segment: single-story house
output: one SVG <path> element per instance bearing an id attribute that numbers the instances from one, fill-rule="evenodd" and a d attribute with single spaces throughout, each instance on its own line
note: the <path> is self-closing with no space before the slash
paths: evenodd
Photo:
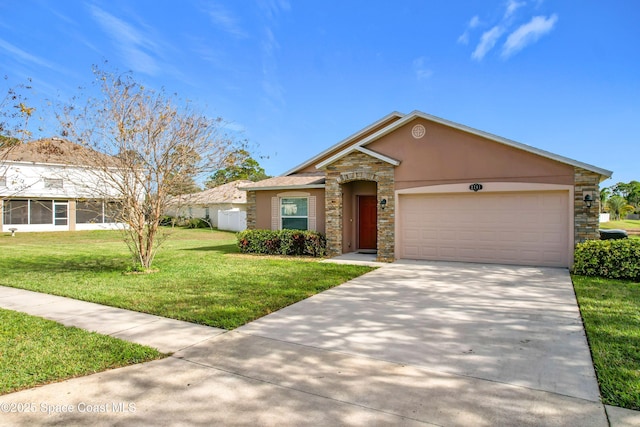
<path id="1" fill-rule="evenodd" d="M 208 220 L 212 226 L 218 228 L 220 224 L 218 223 L 219 212 L 232 210 L 242 212 L 246 212 L 247 200 L 247 195 L 245 191 L 239 189 L 239 187 L 251 184 L 250 180 L 237 180 L 201 192 L 177 196 L 170 200 L 165 214 L 170 216 L 186 218 L 199 218 Z"/>
<path id="2" fill-rule="evenodd" d="M 93 156 L 101 154 L 94 152 L 87 153 L 87 148 L 59 138 L 46 138 L 22 144 L 0 151 L 0 199 L 1 203 L 0 230 L 6 232 L 12 229 L 19 231 L 61 231 L 111 229 L 123 227 L 114 217 L 120 206 L 117 201 L 118 193 L 114 186 L 97 171 L 86 165 L 86 161 L 89 155 Z"/>
<path id="3" fill-rule="evenodd" d="M 397 259 L 436 260 L 569 267 L 573 262 L 573 249 L 577 242 L 598 238 L 599 214 L 599 183 L 612 175 L 610 171 L 414 110 L 410 115 L 393 112 L 279 176 L 244 186 L 248 199 L 247 228 L 268 229 L 297 228 L 321 231 L 326 234 L 328 255 L 333 256 L 351 252 L 375 252 L 379 261 L 391 262 Z"/>

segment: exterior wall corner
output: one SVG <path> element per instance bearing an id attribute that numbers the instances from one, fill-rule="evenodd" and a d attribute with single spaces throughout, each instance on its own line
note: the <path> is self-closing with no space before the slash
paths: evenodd
<path id="1" fill-rule="evenodd" d="M 599 239 L 599 227 L 600 195 L 599 188 L 600 176 L 596 173 L 578 167 L 574 167 L 574 245 L 589 240 Z M 587 208 L 584 198 L 587 194 L 590 195 L 593 201 L 591 207 Z"/>
<path id="2" fill-rule="evenodd" d="M 246 217 L 247 229 L 255 229 L 257 220 L 256 197 L 256 191 L 247 191 Z"/>

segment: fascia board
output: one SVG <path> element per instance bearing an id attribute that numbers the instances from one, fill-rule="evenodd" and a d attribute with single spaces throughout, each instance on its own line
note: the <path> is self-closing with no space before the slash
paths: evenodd
<path id="1" fill-rule="evenodd" d="M 312 185 L 292 185 L 280 186 L 258 187 L 240 187 L 237 189 L 244 191 L 260 191 L 290 189 L 324 189 L 326 184 L 314 184 Z"/>
<path id="2" fill-rule="evenodd" d="M 281 176 L 287 176 L 294 173 L 299 170 L 311 165 L 330 152 L 347 145 L 362 135 L 384 122 L 394 117 L 401 118 L 405 115 L 397 111 L 391 113 L 353 134 L 337 143 L 313 157 L 282 174 Z"/>
<path id="3" fill-rule="evenodd" d="M 351 146 L 320 163 L 315 166 L 318 170 L 330 164 L 355 151 L 358 151 L 383 161 L 391 164 L 394 166 L 398 166 L 401 162 L 395 159 L 386 156 L 371 150 L 358 146 Z"/>

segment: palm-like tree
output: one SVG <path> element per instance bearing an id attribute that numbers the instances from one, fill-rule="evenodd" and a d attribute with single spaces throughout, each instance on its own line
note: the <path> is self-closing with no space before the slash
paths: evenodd
<path id="1" fill-rule="evenodd" d="M 614 195 L 607 199 L 606 203 L 608 210 L 611 215 L 613 220 L 617 220 L 624 219 L 627 214 L 634 211 L 634 207 L 628 204 L 626 200 L 622 197 L 618 195 Z"/>
<path id="2" fill-rule="evenodd" d="M 607 187 L 600 189 L 600 203 L 601 211 L 604 213 L 607 205 L 607 202 L 611 194 L 611 189 Z"/>

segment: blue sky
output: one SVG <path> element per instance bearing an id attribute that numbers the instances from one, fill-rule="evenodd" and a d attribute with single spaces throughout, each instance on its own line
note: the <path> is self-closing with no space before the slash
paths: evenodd
<path id="1" fill-rule="evenodd" d="M 64 98 L 76 94 L 76 87 L 91 83 L 91 66 L 106 61 L 123 71 L 132 70 L 138 79 L 154 87 L 164 87 L 196 102 L 212 116 L 221 116 L 255 146 L 255 155 L 268 156 L 260 161 L 270 175 L 278 175 L 391 112 L 419 110 L 613 171 L 615 176 L 603 185 L 640 178 L 640 2 L 629 0 L 595 1 L 507 0 L 457 1 L 393 1 L 273 0 L 256 1 L 154 0 L 64 1 L 0 0 L 0 73 L 15 83 L 31 77 L 38 98 Z"/>

